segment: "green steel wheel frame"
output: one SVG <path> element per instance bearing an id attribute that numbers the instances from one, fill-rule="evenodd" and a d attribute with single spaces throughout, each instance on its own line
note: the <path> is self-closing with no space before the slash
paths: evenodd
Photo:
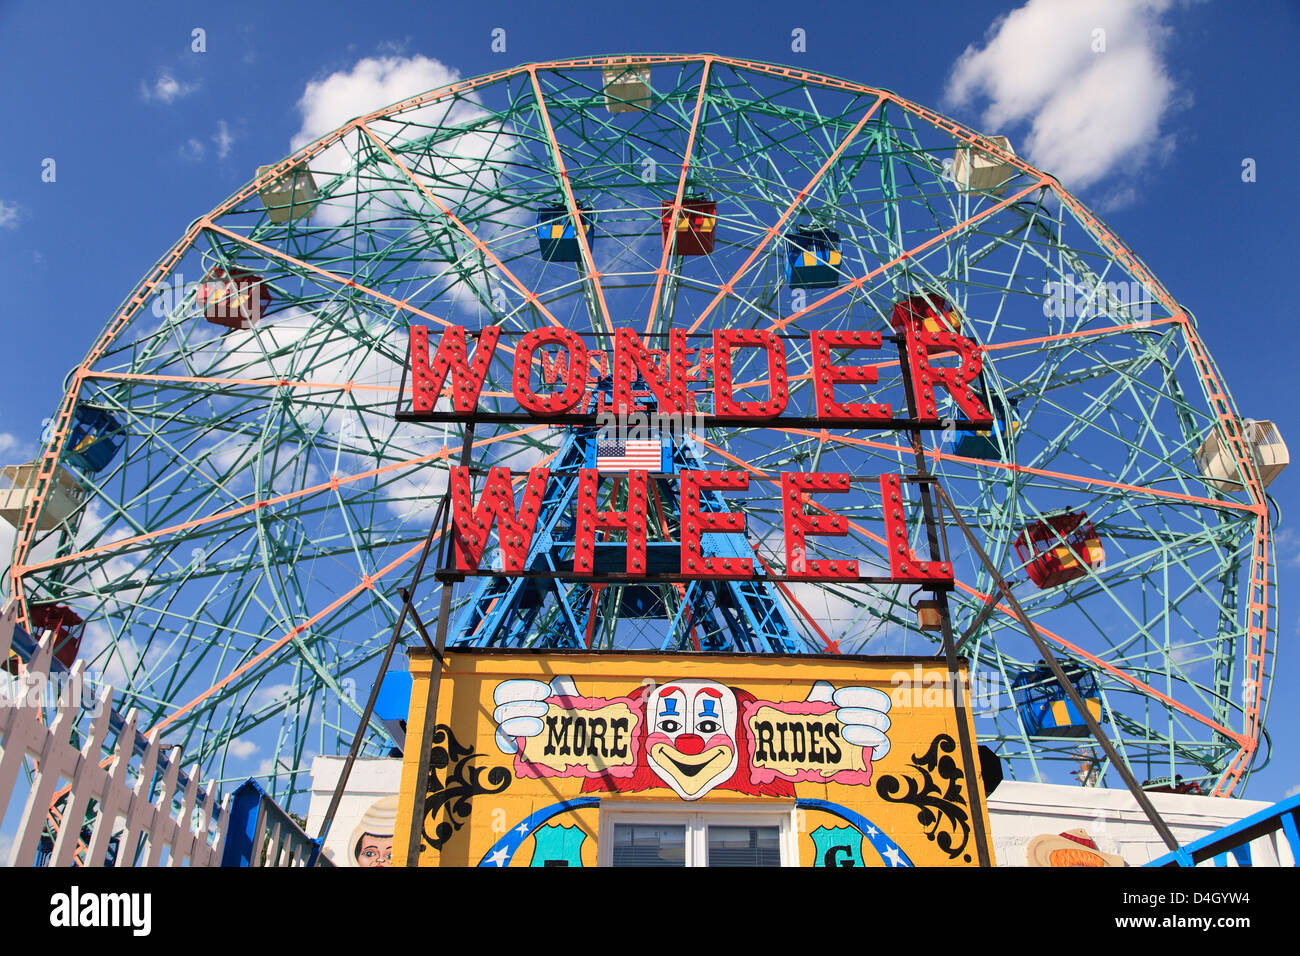
<path id="1" fill-rule="evenodd" d="M 704 55 L 596 58 L 527 65 L 424 93 L 354 120 L 291 156 L 199 219 L 134 289 L 67 381 L 7 582 L 23 603 L 63 602 L 89 621 L 81 653 L 117 698 L 220 781 L 259 775 L 282 801 L 304 792 L 309 755 L 345 751 L 439 498 L 463 428 L 395 422 L 408 325 L 501 325 L 508 335 L 557 323 L 606 344 L 611 329 L 775 328 L 797 336 L 819 327 L 888 331 L 891 304 L 914 291 L 939 290 L 964 316 L 962 330 L 985 348 L 985 388 L 1015 414 L 992 459 L 958 457 L 936 434 L 928 460 L 1043 634 L 1062 656 L 1097 675 L 1106 727 L 1139 777 L 1184 777 L 1238 795 L 1256 758 L 1272 672 L 1276 623 L 1269 509 L 1231 401 L 1193 320 L 1127 247 L 1056 181 L 956 123 L 887 91 L 774 65 Z M 957 536 L 949 536 L 957 580 L 952 616 L 975 675 L 977 731 L 1021 778 L 1060 781 L 1077 765 L 1096 783 L 1106 776 L 1084 738 L 1031 736 L 1008 692 L 1013 678 L 1034 664 L 1030 642 L 1006 608 L 985 606 L 993 585 Z M 886 430 L 708 429 L 699 438 L 705 467 L 748 467 L 757 486 L 799 467 L 864 476 L 908 470 L 906 438 Z M 864 653 L 931 653 L 935 637 L 918 629 L 907 588 L 837 585 L 782 588 L 781 599 L 809 649 Z M 1022 527 L 1061 507 L 1087 511 L 1105 545 L 1106 563 L 1063 587 L 1035 589 L 1012 547 Z M 55 467 L 70 468 L 64 444 L 78 404 L 104 409 L 126 427 L 124 448 L 103 472 L 77 474 L 89 493 L 69 517 L 42 531 Z M 263 277 L 273 300 L 251 330 L 225 330 L 205 321 L 193 280 L 232 267 Z M 843 239 L 837 287 L 793 290 L 785 284 L 783 234 L 800 224 L 835 229 Z M 717 248 L 710 256 L 670 256 L 660 239 L 660 205 L 703 193 L 718 202 Z M 478 426 L 472 461 L 523 470 L 558 453 L 562 428 Z M 592 209 L 598 229 L 576 264 L 542 260 L 534 230 L 536 209 L 551 204 Z M 283 173 L 308 164 L 322 195 L 311 216 L 273 223 L 257 193 Z M 644 109 L 608 110 L 601 70 L 631 63 L 650 69 L 652 93 Z M 1193 455 L 1215 429 L 1238 458 L 1246 487 L 1226 494 L 1208 485 Z M 962 148 L 982 149 L 1011 172 L 1001 188 L 982 192 L 954 180 L 950 157 Z M 771 569 L 785 564 L 772 503 L 744 499 L 751 542 Z M 608 617 L 595 632 L 596 647 L 659 647 L 663 627 Z M 867 534 L 819 542 L 821 554 L 885 566 L 880 546 Z M 881 518 L 866 497 L 843 510 L 864 529 Z M 507 409 L 510 381 L 496 370 L 484 392 Z M 373 754 L 392 745 L 376 721 L 366 741 Z M 435 617 L 436 589 L 415 596 L 423 618 Z M 880 401 L 897 384 L 881 362 Z M 791 401 L 806 399 L 807 381 L 790 381 Z M 736 376 L 764 377 L 738 355 Z"/>

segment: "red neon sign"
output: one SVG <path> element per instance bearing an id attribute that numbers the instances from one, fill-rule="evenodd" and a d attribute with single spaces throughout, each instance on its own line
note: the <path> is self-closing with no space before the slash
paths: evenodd
<path id="1" fill-rule="evenodd" d="M 468 467 L 451 468 L 451 502 L 455 565 L 458 573 L 479 574 L 493 525 L 497 530 L 503 573 L 524 571 L 551 473 L 547 468 L 530 469 L 517 507 L 511 471 L 501 467 L 491 468 L 478 499 L 474 499 Z M 745 471 L 684 470 L 680 477 L 680 567 L 667 578 L 719 580 L 751 579 L 755 577 L 753 558 L 704 555 L 703 535 L 744 535 L 747 531 L 744 513 L 708 510 L 701 492 L 748 490 L 750 475 Z M 852 480 L 847 474 L 812 474 L 799 472 L 780 475 L 787 571 L 776 578 L 805 581 L 860 580 L 858 561 L 807 558 L 809 536 L 846 536 L 849 531 L 849 520 L 808 497 L 813 494 L 850 492 Z M 579 469 L 574 532 L 573 576 L 598 577 L 595 558 L 597 535 L 612 530 L 626 533 L 626 570 L 612 573 L 634 578 L 648 578 L 647 546 L 649 517 L 648 473 L 634 470 L 627 474 L 628 498 L 625 511 L 601 510 L 596 499 L 601 475 L 594 469 Z M 889 581 L 940 585 L 953 579 L 950 563 L 919 560 L 910 547 L 900 477 L 882 474 L 879 483 L 890 566 Z"/>
<path id="2" fill-rule="evenodd" d="M 713 420 L 766 423 L 781 419 L 789 404 L 787 347 L 782 338 L 769 330 L 715 329 L 710 347 L 692 348 L 684 330 L 669 332 L 665 349 L 650 348 L 634 330 L 615 330 L 611 361 L 571 330 L 542 327 L 523 334 L 512 349 L 511 394 L 524 413 L 542 422 L 591 413 L 595 391 L 597 411 L 629 420 L 644 416 L 644 400 L 653 400 L 655 413 L 693 416 L 697 392 L 713 394 Z M 812 382 L 812 419 L 837 427 L 874 423 L 913 428 L 941 427 L 935 389 L 944 389 L 973 426 L 991 426 L 993 418 L 974 387 L 983 363 L 978 345 L 954 331 L 921 329 L 909 321 L 901 338 L 901 379 L 916 417 L 896 424 L 891 403 L 851 401 L 835 389 L 878 384 L 880 362 L 865 364 L 853 354 L 881 350 L 886 338 L 879 332 L 823 330 L 810 333 L 804 376 Z M 911 547 L 901 477 L 891 474 L 878 477 L 884 536 L 855 524 L 812 497 L 852 492 L 851 475 L 792 472 L 779 476 L 786 568 L 776 581 L 886 581 L 941 586 L 952 583 L 952 567 L 948 562 L 919 559 Z M 516 504 L 516 477 L 506 468 L 491 467 L 476 501 L 467 467 L 451 468 L 451 524 L 457 573 L 529 573 L 528 560 L 550 476 L 548 468 L 530 469 Z M 649 578 L 650 473 L 628 470 L 625 510 L 599 508 L 600 473 L 597 469 L 579 469 L 573 528 L 572 577 Z M 751 482 L 746 471 L 684 470 L 680 474 L 678 542 L 663 541 L 680 551 L 677 570 L 652 576 L 662 581 L 755 579 L 755 566 L 746 541 L 705 554 L 704 536 L 745 535 L 745 514 L 706 504 L 705 492 L 747 491 Z M 493 360 L 503 357 L 498 326 L 479 332 L 472 354 L 464 327 L 447 326 L 432 350 L 428 329 L 416 326 L 409 331 L 414 418 L 433 415 L 439 401 L 449 398 L 452 411 L 439 413 L 444 419 L 490 417 L 479 406 Z M 862 577 L 858 560 L 809 556 L 809 538 L 849 537 L 852 531 L 885 544 L 890 576 Z M 733 354 L 744 349 L 761 351 L 767 379 L 737 383 L 733 374 Z M 624 569 L 598 571 L 596 556 L 598 539 L 617 532 L 625 549 Z M 482 564 L 494 527 L 500 551 L 499 568 L 483 571 Z M 534 369 L 550 389 L 534 388 Z"/>
<path id="3" fill-rule="evenodd" d="M 685 331 L 669 332 L 667 349 L 652 348 L 632 329 L 617 329 L 614 336 L 611 382 L 612 402 L 600 393 L 596 411 L 625 415 L 646 410 L 639 398 L 653 398 L 659 415 L 695 414 L 697 394 L 712 393 L 714 408 L 708 417 L 730 421 L 772 421 L 787 413 L 791 375 L 784 340 L 769 330 L 721 329 L 713 331 L 711 347 L 690 348 Z M 464 326 L 447 326 L 432 353 L 427 327 L 411 326 L 409 354 L 413 393 L 411 412 L 403 416 L 417 420 L 462 419 L 489 414 L 478 407 L 490 365 L 503 351 L 497 347 L 502 332 L 496 325 L 482 329 L 471 360 Z M 606 353 L 588 348 L 580 336 L 563 328 L 544 328 L 527 332 L 512 351 L 511 392 L 518 407 L 541 422 L 562 414 L 581 414 L 591 409 L 593 365 L 600 379 L 610 371 Z M 991 428 L 993 417 L 972 386 L 983 364 L 978 344 L 955 332 L 919 330 L 909 323 L 905 331 L 907 360 L 903 364 L 916 400 L 919 427 L 943 427 L 937 411 L 936 388 L 946 389 L 967 420 L 958 427 Z M 886 424 L 893 421 L 894 407 L 889 403 L 847 402 L 836 395 L 836 386 L 876 384 L 879 372 L 873 365 L 835 363 L 832 350 L 869 351 L 884 348 L 882 333 L 854 331 L 813 331 L 809 338 L 811 356 L 803 373 L 813 381 L 814 408 L 805 409 L 801 420 L 831 424 Z M 765 353 L 766 380 L 758 382 L 735 382 L 732 354 L 744 348 Z M 561 391 L 538 392 L 532 384 L 535 370 L 547 384 L 565 383 Z M 930 363 L 945 353 L 957 357 L 956 367 L 939 367 Z M 737 398 L 738 391 L 766 387 L 766 398 Z M 450 397 L 452 412 L 434 412 L 439 398 Z M 639 380 L 645 391 L 634 392 Z"/>

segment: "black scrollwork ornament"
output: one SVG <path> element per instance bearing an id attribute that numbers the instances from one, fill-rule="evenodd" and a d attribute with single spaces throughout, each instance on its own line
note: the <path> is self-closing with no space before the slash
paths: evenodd
<path id="1" fill-rule="evenodd" d="M 968 863 L 972 857 L 964 853 L 971 835 L 971 822 L 963 792 L 963 774 L 951 754 L 957 748 L 953 737 L 940 733 L 933 740 L 925 754 L 911 757 L 912 767 L 919 771 L 919 777 L 884 775 L 876 783 L 877 794 L 886 801 L 911 804 L 917 809 L 917 822 L 925 829 L 927 838 L 932 841 L 952 860 L 960 856 Z M 906 792 L 900 794 L 906 783 Z"/>
<path id="2" fill-rule="evenodd" d="M 472 761 L 481 755 L 457 741 L 448 725 L 439 724 L 434 728 L 424 811 L 423 837 L 426 846 L 440 850 L 455 832 L 462 828 L 469 816 L 473 796 L 502 793 L 510 784 L 513 776 L 506 767 L 499 766 L 490 768 L 473 766 Z M 428 828 L 433 825 L 432 835 Z"/>

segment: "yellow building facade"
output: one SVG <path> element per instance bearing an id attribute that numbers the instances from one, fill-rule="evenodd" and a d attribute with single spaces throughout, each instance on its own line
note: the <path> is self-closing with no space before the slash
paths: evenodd
<path id="1" fill-rule="evenodd" d="M 735 865 L 836 866 L 975 866 L 988 822 L 978 768 L 962 761 L 961 732 L 974 736 L 967 705 L 961 709 L 967 726 L 959 727 L 957 702 L 968 696 L 965 666 L 952 680 L 943 662 L 930 658 L 777 657 L 767 655 L 657 654 L 459 650 L 445 655 L 427 773 L 421 782 L 418 745 L 425 728 L 433 658 L 425 651 L 411 654 L 412 688 L 393 863 L 404 866 L 417 791 L 425 796 L 418 866 L 662 866 Z"/>

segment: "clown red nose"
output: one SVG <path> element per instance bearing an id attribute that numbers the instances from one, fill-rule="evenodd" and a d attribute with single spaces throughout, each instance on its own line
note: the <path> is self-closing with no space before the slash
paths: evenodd
<path id="1" fill-rule="evenodd" d="M 695 734 L 682 734 L 675 739 L 675 744 L 676 748 L 680 753 L 688 755 L 697 755 L 703 751 L 704 747 L 704 742 L 703 738 Z"/>

